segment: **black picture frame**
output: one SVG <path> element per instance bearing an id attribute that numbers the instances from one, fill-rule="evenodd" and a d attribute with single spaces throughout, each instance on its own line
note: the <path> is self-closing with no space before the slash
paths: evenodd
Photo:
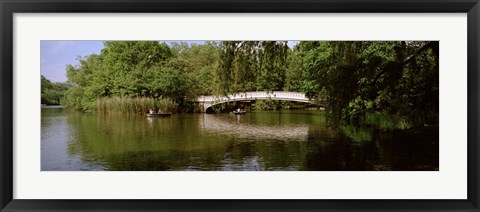
<path id="1" fill-rule="evenodd" d="M 362 211 L 383 210 L 420 211 L 480 211 L 479 186 L 479 117 L 478 109 L 479 81 L 479 20 L 480 6 L 478 0 L 338 0 L 228 0 L 123 0 L 0 0 L 1 22 L 0 28 L 1 34 L 1 53 L 0 62 L 1 68 L 0 117 L 1 121 L 0 134 L 0 211 L 65 211 L 69 210 L 84 211 L 238 211 L 348 211 L 355 210 Z M 464 200 L 279 200 L 117 200 L 26 200 L 13 199 L 13 159 L 12 155 L 13 139 L 13 77 L 13 13 L 88 13 L 129 13 L 133 12 L 150 13 L 225 13 L 256 13 L 260 12 L 271 13 L 285 12 L 306 13 L 423 13 L 468 13 L 468 18 L 468 198 Z"/>

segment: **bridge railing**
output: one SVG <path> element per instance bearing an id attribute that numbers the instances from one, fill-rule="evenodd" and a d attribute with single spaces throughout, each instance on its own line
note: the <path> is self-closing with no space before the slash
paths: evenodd
<path id="1" fill-rule="evenodd" d="M 200 96 L 198 99 L 199 102 L 213 102 L 234 100 L 243 99 L 267 98 L 278 98 L 293 99 L 297 99 L 308 100 L 305 96 L 305 94 L 299 92 L 277 91 L 270 92 L 264 91 L 256 91 L 254 92 L 246 92 L 231 94 L 227 96 L 220 97 L 214 96 Z"/>

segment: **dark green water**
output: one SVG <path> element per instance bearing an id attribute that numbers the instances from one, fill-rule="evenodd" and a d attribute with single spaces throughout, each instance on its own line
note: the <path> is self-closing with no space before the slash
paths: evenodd
<path id="1" fill-rule="evenodd" d="M 41 120 L 41 171 L 88 170 L 123 170 L 127 171 L 142 170 L 162 171 L 167 170 L 221 170 L 225 171 L 288 170 L 334 171 L 349 170 L 357 171 L 366 170 L 438 170 L 439 163 L 438 150 L 438 128 L 427 128 L 391 133 L 380 133 L 372 130 L 347 127 L 340 131 L 334 131 L 327 128 L 323 111 L 287 111 L 253 112 L 238 116 L 231 114 L 184 114 L 163 118 L 149 118 L 138 115 L 104 115 L 69 112 L 59 108 L 43 108 Z"/>

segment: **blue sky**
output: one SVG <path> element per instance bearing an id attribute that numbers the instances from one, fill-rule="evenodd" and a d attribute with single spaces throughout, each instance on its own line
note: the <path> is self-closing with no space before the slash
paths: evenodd
<path id="1" fill-rule="evenodd" d="M 77 57 L 83 57 L 87 56 L 91 54 L 99 54 L 101 50 L 104 46 L 102 41 L 41 41 L 41 56 L 41 66 L 40 68 L 41 74 L 51 81 L 54 82 L 64 82 L 67 80 L 66 73 L 66 66 L 69 64 L 74 65 L 78 65 Z M 186 41 L 189 43 L 201 44 L 205 41 Z M 296 41 L 289 41 L 289 46 L 295 45 Z"/>
<path id="2" fill-rule="evenodd" d="M 40 68 L 41 74 L 51 81 L 54 82 L 63 82 L 67 80 L 66 73 L 66 67 L 68 64 L 77 65 L 78 63 L 77 57 L 81 56 L 82 57 L 92 54 L 99 54 L 103 46 L 103 41 L 41 41 L 41 66 Z"/>

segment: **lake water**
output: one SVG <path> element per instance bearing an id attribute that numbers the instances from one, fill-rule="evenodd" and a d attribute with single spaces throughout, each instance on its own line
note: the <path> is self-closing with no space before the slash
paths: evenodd
<path id="1" fill-rule="evenodd" d="M 430 127 L 405 131 L 383 133 L 364 128 L 344 127 L 340 130 L 333 130 L 327 127 L 324 111 L 264 111 L 250 112 L 244 115 L 222 114 L 175 114 L 170 117 L 150 118 L 140 115 L 108 115 L 73 112 L 58 108 L 42 108 L 41 121 L 41 171 L 92 170 L 101 170 L 130 171 L 141 170 L 162 171 L 193 170 L 245 171 L 282 170 L 324 171 L 400 170 L 404 171 L 423 170 L 429 171 L 438 170 L 439 164 L 438 127 Z"/>

